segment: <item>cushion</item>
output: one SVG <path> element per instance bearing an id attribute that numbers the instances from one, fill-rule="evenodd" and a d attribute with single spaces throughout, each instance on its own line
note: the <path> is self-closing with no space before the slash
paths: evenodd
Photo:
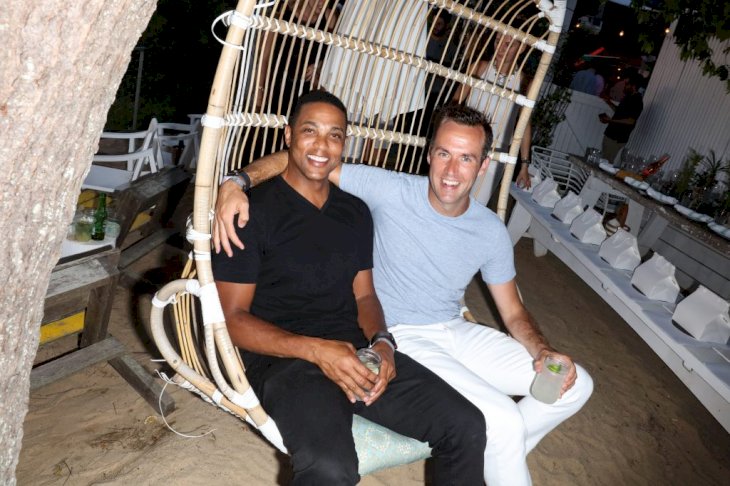
<path id="1" fill-rule="evenodd" d="M 413 462 L 431 457 L 431 450 L 428 444 L 399 434 L 354 414 L 352 430 L 359 462 L 359 474 L 363 476 L 386 468 Z"/>

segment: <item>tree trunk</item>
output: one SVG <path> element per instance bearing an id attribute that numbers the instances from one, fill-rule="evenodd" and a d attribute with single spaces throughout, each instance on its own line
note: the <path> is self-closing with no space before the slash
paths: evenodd
<path id="1" fill-rule="evenodd" d="M 30 369 L 36 352 L 45 294 L 52 269 L 58 258 L 61 244 L 73 215 L 81 184 L 88 169 L 109 109 L 130 59 L 131 53 L 156 6 L 156 0 L 91 0 L 79 1 L 45 0 L 4 0 L 0 13 L 0 177 L 0 234 L 8 237 L 1 244 L 0 263 L 0 389 L 0 484 L 15 484 L 14 473 L 21 445 L 23 420 L 27 411 Z"/>

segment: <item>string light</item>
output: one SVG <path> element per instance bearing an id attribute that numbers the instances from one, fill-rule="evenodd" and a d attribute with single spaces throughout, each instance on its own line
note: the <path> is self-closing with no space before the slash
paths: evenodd
<path id="1" fill-rule="evenodd" d="M 619 32 L 619 36 L 622 37 L 624 36 L 624 32 L 623 30 Z"/>

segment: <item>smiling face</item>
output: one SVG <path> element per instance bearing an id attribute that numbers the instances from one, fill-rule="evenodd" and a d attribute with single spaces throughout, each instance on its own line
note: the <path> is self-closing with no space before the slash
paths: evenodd
<path id="1" fill-rule="evenodd" d="M 429 189 L 428 196 L 430 204 L 441 215 L 455 217 L 463 214 L 469 206 L 469 195 L 476 178 L 486 170 L 490 159 L 482 157 L 486 136 L 483 128 L 479 125 L 471 126 L 458 123 L 452 120 L 446 120 L 439 127 L 434 136 L 428 155 L 428 160 L 430 164 L 429 177 Z"/>
<path id="2" fill-rule="evenodd" d="M 330 172 L 340 163 L 346 135 L 346 115 L 334 105 L 324 102 L 312 102 L 302 105 L 295 120 L 294 125 L 285 127 L 285 140 L 288 147 L 288 165 L 285 177 L 293 185 L 307 181 L 318 182 L 326 182 Z"/>

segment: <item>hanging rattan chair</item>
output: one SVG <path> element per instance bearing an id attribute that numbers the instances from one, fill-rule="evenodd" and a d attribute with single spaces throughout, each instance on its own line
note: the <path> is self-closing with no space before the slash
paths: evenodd
<path id="1" fill-rule="evenodd" d="M 323 86 L 346 102 L 350 123 L 345 157 L 351 162 L 375 164 L 395 170 L 416 173 L 426 171 L 424 153 L 430 114 L 435 107 L 470 91 L 464 102 L 487 108 L 496 134 L 491 156 L 505 168 L 498 200 L 498 215 L 504 216 L 514 165 L 525 129 L 561 31 L 566 2 L 539 0 L 484 1 L 416 0 L 346 0 L 343 5 L 336 0 L 284 0 L 268 1 L 240 0 L 235 10 L 221 15 L 213 24 L 214 32 L 222 31 L 221 23 L 228 27 L 207 107 L 195 181 L 194 212 L 187 236 L 195 247 L 182 278 L 165 286 L 154 296 L 151 324 L 153 338 L 164 358 L 176 373 L 173 381 L 252 424 L 275 446 L 286 453 L 280 434 L 248 384 L 238 351 L 230 341 L 212 273 L 210 260 L 211 215 L 222 174 L 241 167 L 262 155 L 283 148 L 281 135 L 294 100 L 300 93 Z M 362 475 L 393 464 L 412 461 L 429 455 L 428 446 L 356 417 L 353 428 Z M 450 33 L 440 39 L 441 54 L 427 58 L 429 36 L 436 19 L 451 17 Z M 508 62 L 491 52 L 497 35 L 519 46 L 519 54 Z M 165 326 L 165 308 L 173 303 L 174 329 Z M 483 180 L 479 190 L 491 190 L 490 181 Z M 527 91 L 519 78 L 532 78 Z"/>

